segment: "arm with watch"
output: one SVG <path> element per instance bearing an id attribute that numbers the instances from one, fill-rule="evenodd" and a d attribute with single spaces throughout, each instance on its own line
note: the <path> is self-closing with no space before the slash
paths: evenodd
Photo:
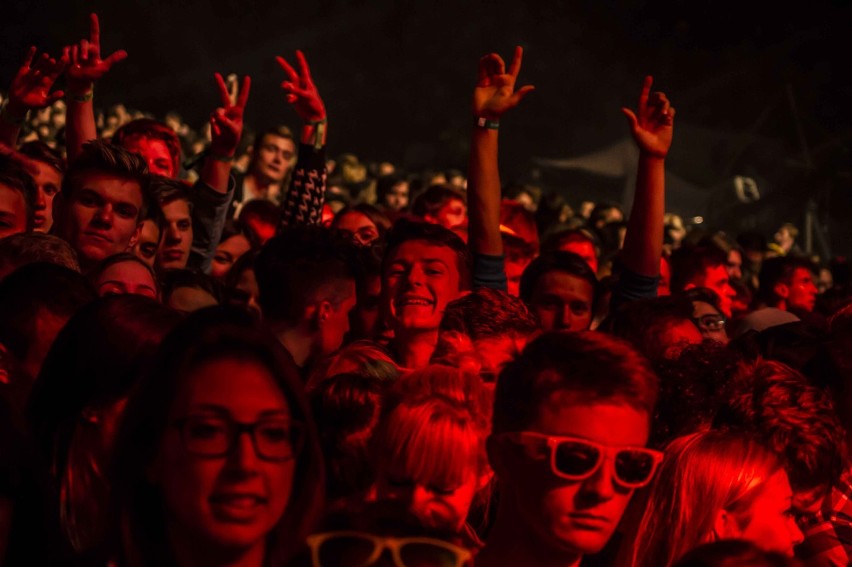
<path id="1" fill-rule="evenodd" d="M 281 56 L 275 58 L 289 78 L 280 84 L 286 94 L 286 98 L 303 121 L 298 156 L 290 184 L 282 200 L 281 228 L 303 224 L 317 224 L 321 223 L 327 173 L 325 149 L 327 130 L 327 116 L 323 101 L 312 79 L 306 59 L 301 51 L 296 51 L 298 72 Z"/>
<path id="2" fill-rule="evenodd" d="M 522 48 L 517 46 L 508 71 L 500 55 L 493 53 L 480 58 L 477 86 L 474 91 L 473 102 L 474 122 L 468 176 L 469 243 L 474 258 L 473 275 L 474 287 L 489 287 L 506 291 L 507 281 L 503 263 L 503 247 L 500 228 L 501 188 L 498 164 L 498 143 L 499 121 L 505 112 L 515 107 L 534 87 L 528 85 L 515 90 L 515 84 L 520 70 L 523 52 Z"/>

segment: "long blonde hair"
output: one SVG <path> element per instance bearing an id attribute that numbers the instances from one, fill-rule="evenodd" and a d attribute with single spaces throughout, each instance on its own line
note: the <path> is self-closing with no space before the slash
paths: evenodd
<path id="1" fill-rule="evenodd" d="M 682 555 L 698 545 L 714 540 L 714 523 L 721 510 L 729 511 L 743 528 L 750 522 L 750 507 L 771 476 L 783 470 L 781 461 L 775 454 L 747 437 L 719 431 L 706 431 L 673 439 L 667 448 L 664 460 L 657 474 L 635 536 L 630 538 L 632 547 L 625 563 L 631 567 L 669 567 Z"/>

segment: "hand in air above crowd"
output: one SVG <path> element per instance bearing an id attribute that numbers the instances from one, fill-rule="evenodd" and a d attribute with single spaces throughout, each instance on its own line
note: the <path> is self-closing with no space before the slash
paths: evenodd
<path id="1" fill-rule="evenodd" d="M 644 81 L 636 113 L 626 107 L 621 109 L 628 119 L 632 134 L 642 152 L 657 158 L 665 158 L 671 145 L 673 132 L 673 119 L 676 111 L 670 104 L 665 94 L 661 92 L 650 93 L 653 80 L 652 76 L 647 76 Z"/>
<path id="2" fill-rule="evenodd" d="M 128 54 L 123 50 L 118 50 L 104 59 L 101 58 L 99 21 L 97 14 L 92 13 L 90 17 L 90 36 L 88 40 L 84 39 L 80 41 L 79 45 L 70 46 L 70 64 L 67 69 L 66 74 L 69 90 L 74 94 L 83 94 L 91 90 L 93 83 L 101 78 L 111 69 L 113 65 L 125 59 Z"/>
<path id="3" fill-rule="evenodd" d="M 288 76 L 288 80 L 282 81 L 281 86 L 286 94 L 286 98 L 304 122 L 316 122 L 326 119 L 326 110 L 322 98 L 313 82 L 307 62 L 302 52 L 297 50 L 296 55 L 299 71 L 298 73 L 283 57 L 276 56 L 277 62 Z"/>
<path id="4" fill-rule="evenodd" d="M 9 92 L 9 104 L 25 111 L 27 110 L 43 108 L 62 98 L 65 94 L 60 90 L 49 92 L 56 80 L 65 68 L 69 61 L 69 49 L 65 48 L 62 57 L 57 60 L 44 53 L 32 64 L 37 51 L 35 47 L 30 47 L 24 62 L 13 79 Z"/>
<path id="5" fill-rule="evenodd" d="M 233 157 L 239 143 L 243 127 L 243 117 L 251 86 L 251 80 L 249 76 L 244 77 L 236 96 L 232 96 L 221 74 L 217 73 L 215 75 L 221 99 L 222 106 L 216 109 L 212 114 L 210 119 L 212 140 L 211 145 L 211 151 L 214 155 L 222 157 Z"/>
<path id="6" fill-rule="evenodd" d="M 479 62 L 478 82 L 474 91 L 473 104 L 473 111 L 475 116 L 498 120 L 502 114 L 518 105 L 523 98 L 535 88 L 531 85 L 523 86 L 515 92 L 515 85 L 521 66 L 523 51 L 522 47 L 516 46 L 513 58 L 507 73 L 503 59 L 498 54 L 492 53 L 481 58 Z"/>

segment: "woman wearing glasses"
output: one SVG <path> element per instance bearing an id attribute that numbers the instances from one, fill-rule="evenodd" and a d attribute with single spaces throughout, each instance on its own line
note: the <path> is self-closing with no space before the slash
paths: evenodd
<path id="1" fill-rule="evenodd" d="M 719 297 L 713 290 L 706 288 L 692 288 L 681 293 L 685 298 L 692 302 L 693 310 L 692 319 L 704 338 L 713 340 L 726 345 L 730 341 L 726 331 L 727 318 L 722 314 L 719 305 Z"/>
<path id="2" fill-rule="evenodd" d="M 115 522 L 120 549 L 115 550 L 119 565 L 238 565 L 248 567 L 285 564 L 301 547 L 322 507 L 323 473 L 317 434 L 308 410 L 294 363 L 271 334 L 257 327 L 248 314 L 225 308 L 212 308 L 195 313 L 165 339 L 152 370 L 130 402 L 117 440 L 114 493 Z"/>
<path id="3" fill-rule="evenodd" d="M 718 540 L 737 539 L 749 541 L 766 551 L 779 552 L 792 558 L 794 545 L 801 543 L 803 536 L 795 522 L 792 507 L 792 492 L 782 462 L 774 453 L 742 435 L 716 431 L 707 431 L 677 438 L 670 443 L 635 536 L 630 538 L 634 546 L 625 563 L 631 567 L 668 567 L 690 550 L 701 544 Z"/>

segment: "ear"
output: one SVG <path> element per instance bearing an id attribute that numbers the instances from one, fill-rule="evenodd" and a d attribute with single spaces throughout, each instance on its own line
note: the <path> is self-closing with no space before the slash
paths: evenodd
<path id="1" fill-rule="evenodd" d="M 141 232 L 143 225 L 143 221 L 138 222 L 135 230 L 128 243 L 128 250 L 132 249 L 136 244 L 141 236 Z"/>
<path id="2" fill-rule="evenodd" d="M 334 309 L 332 305 L 329 301 L 325 300 L 321 300 L 317 305 L 316 314 L 316 318 L 317 322 L 320 327 L 324 326 L 327 321 L 333 313 Z"/>
<path id="3" fill-rule="evenodd" d="M 438 224 L 438 219 L 432 215 L 430 214 L 425 214 L 423 218 L 427 223 L 434 224 Z"/>
<path id="4" fill-rule="evenodd" d="M 696 285 L 692 283 L 685 284 L 683 289 L 684 291 L 698 287 Z"/>
<path id="5" fill-rule="evenodd" d="M 714 540 L 732 539 L 736 539 L 741 536 L 741 531 L 733 514 L 726 510 L 723 509 L 718 512 L 714 522 L 713 530 Z"/>
<path id="6" fill-rule="evenodd" d="M 773 288 L 773 292 L 779 297 L 783 299 L 787 299 L 789 295 L 789 286 L 783 283 L 778 282 Z"/>

